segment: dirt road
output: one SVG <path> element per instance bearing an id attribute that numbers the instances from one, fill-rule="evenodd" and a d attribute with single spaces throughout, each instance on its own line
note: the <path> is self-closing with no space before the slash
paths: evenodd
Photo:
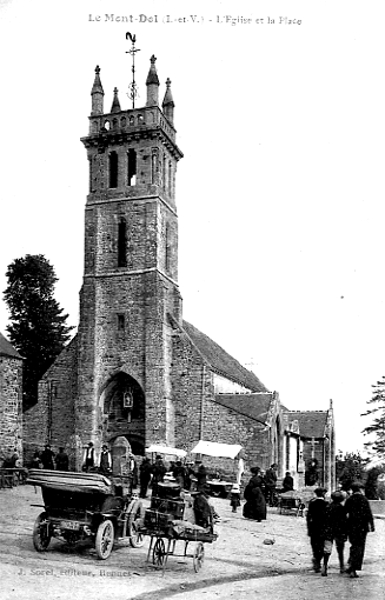
<path id="1" fill-rule="evenodd" d="M 100 562 L 92 548 L 85 546 L 71 548 L 53 539 L 47 552 L 37 554 L 32 543 L 32 527 L 35 519 L 42 509 L 31 504 L 41 504 L 40 488 L 36 494 L 32 486 L 23 486 L 9 490 L 0 490 L 1 513 L 0 518 L 0 571 L 2 600 L 17 599 L 41 600 L 47 595 L 50 600 L 67 599 L 79 600 L 83 598 L 125 600 L 159 600 L 169 598 L 188 600 L 227 598 L 242 600 L 256 596 L 286 600 L 318 600 L 326 598 L 378 600 L 385 596 L 385 581 L 383 570 L 385 555 L 385 521 L 376 519 L 376 532 L 368 537 L 365 565 L 360 579 L 352 580 L 338 573 L 336 555 L 332 556 L 329 576 L 325 578 L 311 572 L 309 546 L 304 519 L 270 512 L 266 522 L 258 523 L 243 519 L 240 513 L 233 515 L 226 499 L 214 499 L 214 503 L 223 520 L 218 527 L 219 538 L 217 542 L 205 545 L 205 559 L 203 567 L 198 573 L 194 572 L 191 558 L 170 557 L 164 574 L 146 562 L 148 540 L 142 548 L 130 548 L 127 543 L 117 545 L 109 559 Z M 273 540 L 274 544 L 265 544 L 265 540 Z"/>

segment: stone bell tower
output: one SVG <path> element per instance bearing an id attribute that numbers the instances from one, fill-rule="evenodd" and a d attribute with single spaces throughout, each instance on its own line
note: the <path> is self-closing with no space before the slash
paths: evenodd
<path id="1" fill-rule="evenodd" d="M 178 160 L 183 156 L 176 144 L 176 131 L 174 127 L 174 104 L 171 91 L 171 82 L 167 80 L 163 104 L 159 106 L 159 81 L 156 68 L 156 58 L 152 56 L 147 81 L 147 104 L 140 108 L 122 109 L 116 87 L 109 113 L 104 111 L 104 92 L 100 77 L 100 68 L 96 66 L 94 83 L 91 91 L 92 103 L 88 135 L 81 139 L 86 149 L 89 166 L 89 190 L 85 211 L 85 254 L 84 275 L 80 299 L 78 393 L 75 405 L 75 428 L 83 443 L 93 440 L 97 448 L 103 443 L 126 438 L 134 452 L 140 453 L 150 443 L 174 443 L 174 409 L 171 396 L 171 332 L 168 315 L 181 322 L 182 303 L 178 285 L 178 224 L 175 197 L 175 181 Z"/>

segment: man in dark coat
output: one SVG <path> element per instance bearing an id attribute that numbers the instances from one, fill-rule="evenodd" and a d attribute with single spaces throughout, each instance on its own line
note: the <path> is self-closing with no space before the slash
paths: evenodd
<path id="1" fill-rule="evenodd" d="M 153 474 L 152 483 L 152 494 L 155 496 L 158 492 L 158 484 L 163 482 L 165 474 L 166 474 L 167 470 L 161 456 L 158 454 L 152 468 L 152 476 Z"/>
<path id="2" fill-rule="evenodd" d="M 276 473 L 278 467 L 276 463 L 273 463 L 269 469 L 267 469 L 265 476 L 265 480 L 266 500 L 269 505 L 273 506 L 274 502 L 274 498 L 276 490 L 277 480 L 277 471 Z"/>
<path id="3" fill-rule="evenodd" d="M 146 498 L 147 494 L 148 486 L 150 482 L 152 474 L 152 466 L 150 461 L 148 457 L 145 457 L 140 465 L 139 470 L 140 494 L 140 498 Z"/>
<path id="4" fill-rule="evenodd" d="M 364 557 L 366 540 L 367 533 L 375 530 L 372 512 L 370 505 L 364 494 L 364 484 L 360 482 L 355 482 L 351 485 L 352 495 L 345 501 L 345 508 L 347 516 L 347 529 L 349 541 L 351 545 L 349 559 L 349 566 L 346 572 L 350 574 L 350 577 L 358 577 L 357 571 L 361 570 Z"/>
<path id="5" fill-rule="evenodd" d="M 95 467 L 95 455 L 94 446 L 93 442 L 89 442 L 85 452 L 83 467 L 84 471 L 88 472 Z"/>
<path id="6" fill-rule="evenodd" d="M 44 450 L 41 455 L 41 459 L 43 466 L 44 469 L 48 469 L 53 470 L 54 468 L 54 453 L 51 449 L 51 448 L 50 444 L 46 444 Z"/>
<path id="7" fill-rule="evenodd" d="M 313 555 L 313 567 L 315 572 L 319 573 L 321 570 L 321 561 L 324 555 L 324 548 L 327 512 L 328 504 L 325 499 L 326 489 L 322 488 L 316 488 L 314 491 L 315 496 L 309 503 L 308 511 L 306 516 L 307 522 L 307 528 Z"/>

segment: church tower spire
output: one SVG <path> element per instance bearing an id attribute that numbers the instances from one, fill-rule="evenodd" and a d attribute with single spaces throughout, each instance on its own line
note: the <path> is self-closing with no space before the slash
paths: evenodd
<path id="1" fill-rule="evenodd" d="M 95 77 L 93 86 L 91 91 L 92 101 L 92 110 L 91 114 L 94 115 L 103 114 L 104 98 L 104 92 L 102 84 L 100 78 L 100 67 L 96 65 L 95 72 Z"/>
<path id="2" fill-rule="evenodd" d="M 147 78 L 146 82 L 147 90 L 147 101 L 146 106 L 158 106 L 159 100 L 159 80 L 155 66 L 156 58 L 153 54 L 150 60 L 151 64 L 150 69 Z"/>

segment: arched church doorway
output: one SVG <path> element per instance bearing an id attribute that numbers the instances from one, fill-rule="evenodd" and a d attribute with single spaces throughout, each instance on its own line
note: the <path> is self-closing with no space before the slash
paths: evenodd
<path id="1" fill-rule="evenodd" d="M 145 398 L 143 390 L 139 383 L 132 377 L 126 373 L 120 372 L 112 376 L 106 383 L 100 395 L 99 406 L 101 420 L 102 442 L 108 443 L 112 449 L 114 442 L 119 438 L 124 438 L 133 454 L 144 455 L 145 447 Z"/>

